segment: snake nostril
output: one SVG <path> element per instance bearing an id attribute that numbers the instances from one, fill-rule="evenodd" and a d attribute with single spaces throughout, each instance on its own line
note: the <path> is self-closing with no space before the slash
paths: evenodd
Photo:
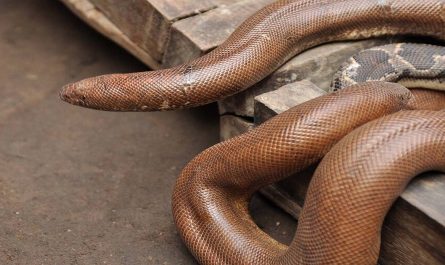
<path id="1" fill-rule="evenodd" d="M 70 96 L 66 93 L 66 87 L 64 87 L 60 90 L 59 95 L 60 99 L 64 101 L 66 101 L 70 100 Z"/>

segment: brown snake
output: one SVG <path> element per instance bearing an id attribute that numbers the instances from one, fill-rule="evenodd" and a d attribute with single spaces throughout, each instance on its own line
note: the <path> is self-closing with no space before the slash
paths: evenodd
<path id="1" fill-rule="evenodd" d="M 128 74 L 114 74 L 90 78 L 64 87 L 60 93 L 62 99 L 73 104 L 103 110 L 128 111 L 144 111 L 165 110 L 202 105 L 229 96 L 249 87 L 263 78 L 293 56 L 309 48 L 322 43 L 339 40 L 367 38 L 376 36 L 400 34 L 412 34 L 432 37 L 445 40 L 445 0 L 282 0 L 265 7 L 243 23 L 220 47 L 200 58 L 173 68 L 156 71 Z"/>
<path id="2" fill-rule="evenodd" d="M 318 169 L 309 189 L 295 238 L 289 247 L 280 244 L 268 236 L 255 225 L 248 213 L 248 201 L 253 193 L 261 187 L 279 180 L 320 160 L 333 145 L 355 128 L 382 116 L 395 112 L 405 107 L 410 95 L 407 89 L 397 84 L 369 82 L 326 95 L 290 109 L 245 134 L 214 146 L 201 153 L 185 167 L 178 180 L 173 194 L 173 211 L 176 224 L 183 240 L 201 264 L 375 264 L 378 256 L 380 243 L 380 228 L 386 212 L 411 177 L 424 170 L 435 169 L 444 169 L 445 159 L 444 153 L 445 141 L 445 113 L 407 111 L 360 128 L 330 152 Z M 416 152 L 419 156 L 413 163 Z"/>

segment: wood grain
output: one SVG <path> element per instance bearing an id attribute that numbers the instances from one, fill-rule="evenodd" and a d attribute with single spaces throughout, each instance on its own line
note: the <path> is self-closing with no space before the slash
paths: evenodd
<path id="1" fill-rule="evenodd" d="M 197 57 L 211 50 L 224 42 L 235 29 L 238 26 L 246 19 L 258 10 L 274 0 L 243 0 L 232 4 L 224 5 L 220 7 L 196 16 L 191 17 L 175 22 L 172 27 L 171 37 L 167 47 L 163 61 L 163 65 L 167 67 L 179 64 Z"/>
<path id="2" fill-rule="evenodd" d="M 174 22 L 185 18 L 197 15 L 222 5 L 231 4 L 239 0 L 203 0 L 199 1 L 191 0 L 134 0 L 130 1 L 112 0 L 90 0 L 94 5 L 104 12 L 111 21 L 138 46 L 149 53 L 157 62 L 161 62 L 170 34 L 171 27 Z"/>
<path id="3" fill-rule="evenodd" d="M 109 38 L 122 47 L 131 53 L 137 58 L 150 67 L 154 69 L 160 68 L 160 64 L 146 51 L 142 49 L 131 40 L 114 24 L 95 6 L 88 0 L 61 0 L 70 10 L 87 23 L 97 31 Z"/>

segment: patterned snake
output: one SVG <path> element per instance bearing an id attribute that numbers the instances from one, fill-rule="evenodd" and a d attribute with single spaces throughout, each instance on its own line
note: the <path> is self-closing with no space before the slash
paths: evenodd
<path id="1" fill-rule="evenodd" d="M 345 62 L 334 76 L 333 82 L 330 89 L 334 91 L 365 82 L 370 81 L 376 81 L 397 82 L 402 85 L 411 89 L 413 96 L 408 105 L 408 109 L 418 109 L 439 110 L 445 108 L 445 73 L 445 47 L 422 44 L 398 43 L 376 47 L 362 51 Z M 421 86 L 423 89 L 416 88 Z"/>
<path id="2" fill-rule="evenodd" d="M 186 166 L 176 184 L 173 197 L 173 213 L 181 237 L 201 264 L 376 264 L 380 245 L 380 229 L 386 212 L 412 176 L 430 169 L 445 170 L 445 111 L 397 111 L 410 107 L 407 102 L 411 94 L 407 89 L 397 84 L 377 82 L 366 82 L 310 101 L 281 114 L 248 133 L 205 150 Z M 90 78 L 64 87 L 60 93 L 62 99 L 73 104 L 102 110 L 125 111 L 143 111 L 166 110 L 202 105 L 234 94 L 258 82 L 291 57 L 313 46 L 331 41 L 399 34 L 419 35 L 445 40 L 445 0 L 338 0 L 281 0 L 262 9 L 238 28 L 225 43 L 205 56 L 171 69 L 131 74 L 116 74 Z M 289 247 L 276 242 L 259 229 L 250 218 L 247 207 L 250 196 L 261 187 L 302 169 L 320 160 L 324 155 L 310 186 L 295 238 Z"/>
<path id="3" fill-rule="evenodd" d="M 408 88 L 416 87 L 420 87 L 441 90 L 445 90 L 445 47 L 422 44 L 399 43 L 376 47 L 363 51 L 352 57 L 344 63 L 338 72 L 334 76 L 334 80 L 332 86 L 333 91 L 352 85 L 368 81 L 381 81 L 396 82 Z"/>

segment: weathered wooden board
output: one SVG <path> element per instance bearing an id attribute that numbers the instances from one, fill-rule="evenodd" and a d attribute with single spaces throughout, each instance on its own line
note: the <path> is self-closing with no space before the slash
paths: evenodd
<path id="1" fill-rule="evenodd" d="M 275 0 L 243 0 L 236 3 L 219 7 L 197 16 L 190 17 L 173 23 L 170 39 L 164 56 L 163 63 L 165 67 L 176 65 L 200 56 L 223 43 L 235 29 L 238 26 L 248 17 L 264 6 Z"/>
<path id="2" fill-rule="evenodd" d="M 254 127 L 254 123 L 259 124 L 268 119 L 276 115 L 276 112 L 280 110 L 284 111 L 295 105 L 297 100 L 301 103 L 326 93 L 326 92 L 316 86 L 311 82 L 307 80 L 302 80 L 304 81 L 291 83 L 280 88 L 279 91 L 274 91 L 267 93 L 258 96 L 255 106 L 255 112 L 257 113 L 255 122 L 252 118 L 239 116 L 228 114 L 222 115 L 220 118 L 220 136 L 221 142 L 244 133 L 253 128 Z M 262 104 L 269 104 L 272 106 L 259 106 Z M 280 97 L 278 101 L 277 99 L 277 92 Z M 283 96 L 284 92 L 288 95 Z M 274 111 L 270 109 L 274 107 Z"/>
<path id="3" fill-rule="evenodd" d="M 88 0 L 62 0 L 63 3 L 74 13 L 96 30 L 105 36 L 109 38 L 125 49 L 131 53 L 137 58 L 150 67 L 155 69 L 160 68 L 160 64 L 152 58 L 150 54 L 138 46 L 131 40 L 114 24 L 96 7 Z"/>
<path id="4" fill-rule="evenodd" d="M 110 38 L 132 53 L 153 69 L 175 65 L 197 57 L 221 44 L 234 30 L 239 24 L 256 11 L 274 0 L 142 0 L 123 1 L 119 0 L 59 0 L 64 3 L 78 15 L 97 30 Z"/>
<path id="5" fill-rule="evenodd" d="M 170 34 L 171 27 L 174 22 L 189 17 L 217 8 L 218 6 L 232 4 L 239 0 L 203 0 L 199 1 L 193 0 L 135 0 L 131 1 L 113 0 L 91 0 L 91 2 L 104 12 L 110 19 L 116 25 L 135 43 L 141 48 L 149 53 L 157 62 L 161 62 Z"/>
<path id="6" fill-rule="evenodd" d="M 320 88 L 307 79 L 302 81 L 296 82 L 288 84 L 276 90 L 266 93 L 260 95 L 255 98 L 255 123 L 260 124 L 276 115 L 287 110 L 292 107 L 305 102 L 309 100 L 323 95 L 327 93 L 326 91 Z"/>
<path id="7" fill-rule="evenodd" d="M 380 264 L 445 264 L 445 174 L 439 173 L 428 173 L 417 178 L 411 183 L 392 208 L 385 221 L 382 233 L 382 246 Z M 318 89 L 306 82 L 298 82 L 292 86 L 286 86 L 281 89 L 258 96 L 255 103 L 255 121 L 261 122 L 272 116 L 282 112 L 287 108 L 300 104 L 307 99 L 317 96 Z M 263 190 L 261 192 L 297 219 L 298 218 L 314 168 L 291 177 Z"/>

